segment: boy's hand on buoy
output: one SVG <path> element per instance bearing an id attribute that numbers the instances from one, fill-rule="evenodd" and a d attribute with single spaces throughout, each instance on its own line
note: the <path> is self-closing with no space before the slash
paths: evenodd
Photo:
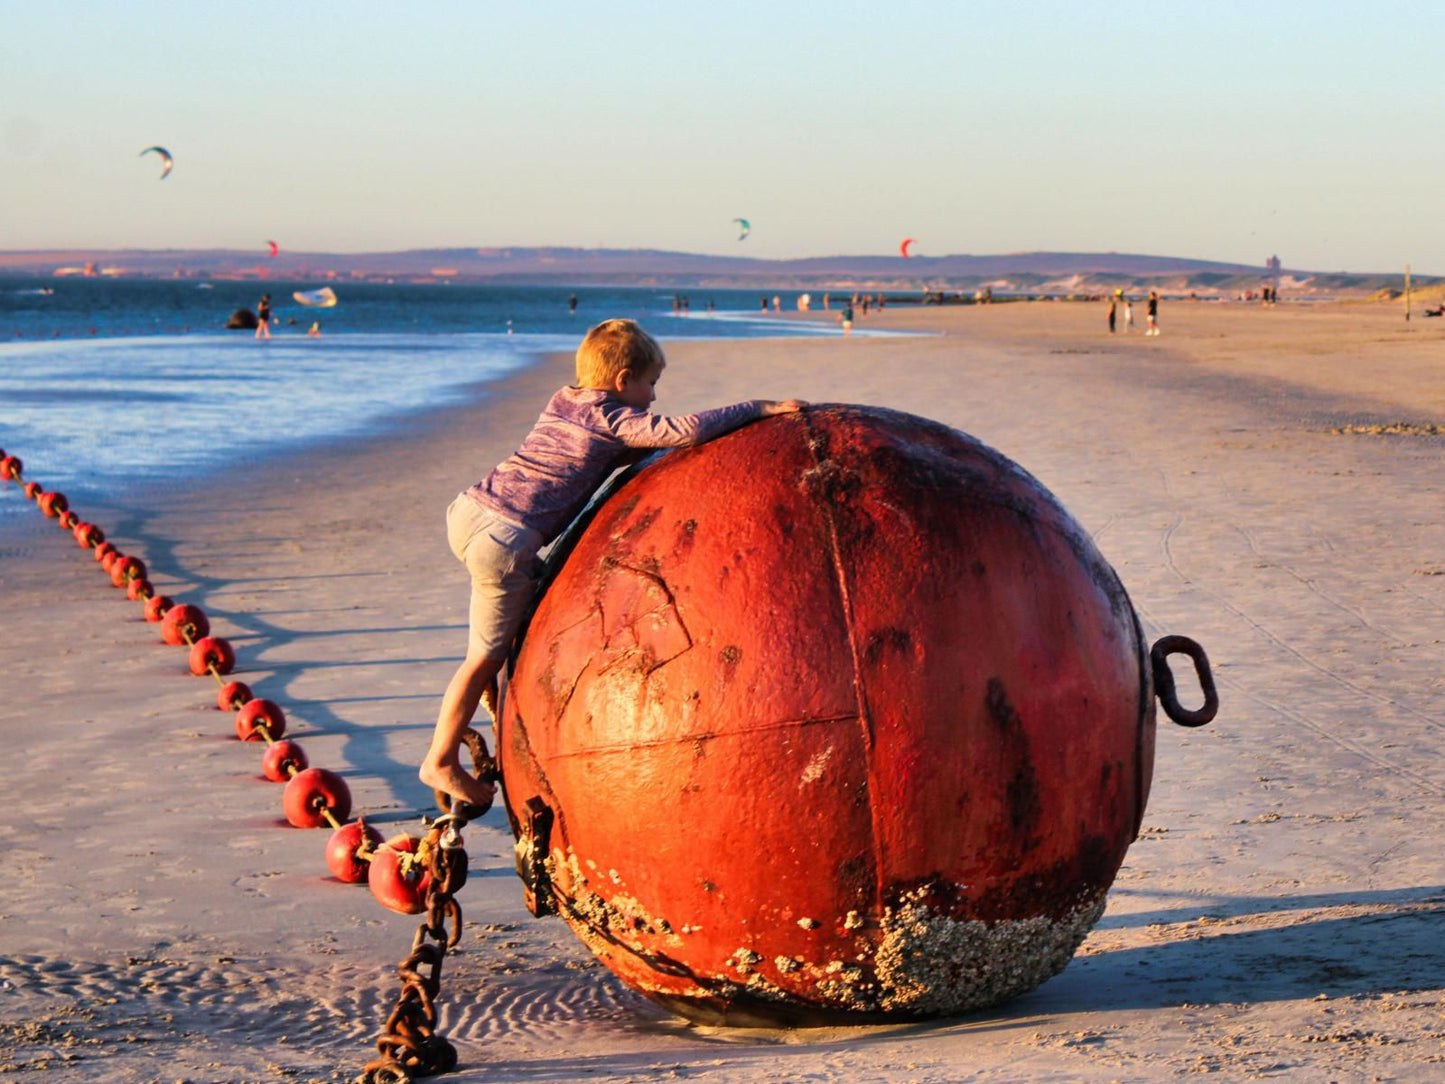
<path id="1" fill-rule="evenodd" d="M 763 410 L 764 416 L 770 416 L 798 412 L 810 405 L 805 401 L 797 399 L 790 399 L 785 401 L 765 401 Z"/>

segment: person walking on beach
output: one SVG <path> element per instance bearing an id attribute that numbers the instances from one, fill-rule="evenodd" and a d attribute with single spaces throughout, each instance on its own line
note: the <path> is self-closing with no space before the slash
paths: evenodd
<path id="1" fill-rule="evenodd" d="M 1117 299 L 1114 297 L 1110 297 L 1107 315 L 1108 331 L 1111 335 L 1116 333 L 1117 305 Z"/>
<path id="2" fill-rule="evenodd" d="M 798 400 L 753 400 L 685 416 L 658 416 L 649 410 L 667 361 L 659 344 L 633 321 L 613 318 L 588 331 L 576 353 L 576 383 L 556 391 L 518 451 L 453 500 L 446 513 L 448 544 L 471 577 L 467 654 L 445 690 L 431 743 L 417 773 L 423 782 L 460 800 L 484 806 L 494 798 L 494 785 L 475 779 L 460 766 L 459 747 L 480 702 L 496 717 L 496 681 L 540 575 L 538 551 L 555 539 L 615 468 L 651 449 L 698 445 L 762 417 L 799 411 L 808 405 Z"/>
<path id="3" fill-rule="evenodd" d="M 848 337 L 851 332 L 854 312 L 851 300 L 844 301 L 844 306 L 841 316 L 841 321 L 844 337 Z"/>
<path id="4" fill-rule="evenodd" d="M 1160 332 L 1157 321 L 1159 299 L 1156 291 L 1151 289 L 1147 304 L 1147 323 L 1146 336 L 1158 336 Z"/>
<path id="5" fill-rule="evenodd" d="M 257 339 L 267 339 L 271 338 L 270 327 L 272 316 L 271 297 L 269 293 L 264 293 L 258 303 L 256 336 Z"/>

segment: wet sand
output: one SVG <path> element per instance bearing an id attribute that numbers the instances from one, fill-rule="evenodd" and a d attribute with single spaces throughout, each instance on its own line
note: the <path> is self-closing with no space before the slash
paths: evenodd
<path id="1" fill-rule="evenodd" d="M 1131 594 L 1148 637 L 1185 632 L 1210 650 L 1224 706 L 1216 723 L 1190 732 L 1161 721 L 1151 803 L 1101 922 L 1064 974 L 995 1011 L 926 1025 L 816 1031 L 728 1031 L 687 1026 L 625 990 L 595 963 L 559 920 L 526 915 L 500 808 L 469 829 L 464 952 L 448 960 L 442 998 L 444 1030 L 461 1050 L 460 1082 L 616 1079 L 876 1081 L 1225 1079 L 1438 1080 L 1445 1057 L 1445 883 L 1434 838 L 1445 789 L 1445 532 L 1440 511 L 1445 385 L 1445 321 L 1403 322 L 1396 308 L 1164 304 L 1159 338 L 1103 334 L 1103 306 L 1046 303 L 943 310 L 890 309 L 858 326 L 926 331 L 928 336 L 672 344 L 657 409 L 678 412 L 752 396 L 873 403 L 929 416 L 979 436 L 1030 469 L 1094 535 Z M 0 1080 L 348 1080 L 369 1057 L 416 920 L 382 911 L 366 891 L 329 881 L 321 855 L 327 832 L 289 829 L 280 818 L 279 786 L 259 781 L 259 747 L 238 745 L 209 678 L 197 680 L 65 532 L 35 514 L 0 533 L 0 621 L 6 631 L 0 736 L 11 756 L 0 823 Z M 205 489 L 155 487 L 82 508 L 172 596 L 202 605 L 239 652 L 238 676 L 284 706 L 313 763 L 343 772 L 359 807 L 386 832 L 415 826 L 430 798 L 413 773 L 465 635 L 465 578 L 446 548 L 441 519 L 447 500 L 515 446 L 571 362 L 552 358 L 492 389 L 477 404 L 436 413 L 387 436 L 237 468 Z"/>

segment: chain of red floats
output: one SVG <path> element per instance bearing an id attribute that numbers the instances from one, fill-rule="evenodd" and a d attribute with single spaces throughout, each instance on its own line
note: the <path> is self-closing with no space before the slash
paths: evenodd
<path id="1" fill-rule="evenodd" d="M 326 866 L 340 882 L 367 882 L 373 895 L 384 907 L 403 914 L 423 913 L 430 880 L 427 845 L 408 833 L 386 840 L 360 817 L 348 823 L 352 802 L 346 780 L 328 769 L 311 767 L 300 744 L 284 736 L 287 716 L 279 705 L 268 699 L 256 697 L 244 682 L 224 679 L 236 667 L 235 651 L 225 638 L 210 635 L 209 621 L 203 609 L 154 592 L 142 559 L 122 553 L 95 524 L 80 520 L 63 493 L 45 490 L 37 481 L 23 482 L 25 496 L 46 516 L 73 533 L 78 545 L 90 551 L 115 588 L 124 589 L 128 600 L 143 603 L 145 621 L 159 624 L 162 642 L 188 648 L 189 670 L 196 676 L 212 675 L 218 683 L 217 705 L 221 711 L 235 711 L 236 736 L 243 742 L 265 741 L 262 770 L 266 780 L 285 784 L 281 803 L 287 822 L 298 828 L 332 827 L 333 831 L 325 850 Z M 21 459 L 0 449 L 0 481 L 22 482 L 23 464 Z"/>

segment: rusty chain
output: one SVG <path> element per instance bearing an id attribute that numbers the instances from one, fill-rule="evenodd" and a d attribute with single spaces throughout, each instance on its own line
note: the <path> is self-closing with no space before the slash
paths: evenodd
<path id="1" fill-rule="evenodd" d="M 423 819 L 429 828 L 414 856 L 404 856 L 403 861 L 412 866 L 423 865 L 431 876 L 425 898 L 425 918 L 416 930 L 409 953 L 396 970 L 403 986 L 376 1045 L 381 1056 L 368 1063 L 358 1080 L 364 1084 L 401 1084 L 419 1078 L 451 1072 L 458 1066 L 456 1048 L 436 1030 L 436 1007 L 445 955 L 460 942 L 463 926 L 462 909 L 454 897 L 467 878 L 468 861 L 460 829 L 487 810 L 461 802 L 458 807 L 432 820 Z M 481 780 L 495 782 L 495 762 L 488 756 L 481 736 L 469 728 L 466 734 Z"/>

